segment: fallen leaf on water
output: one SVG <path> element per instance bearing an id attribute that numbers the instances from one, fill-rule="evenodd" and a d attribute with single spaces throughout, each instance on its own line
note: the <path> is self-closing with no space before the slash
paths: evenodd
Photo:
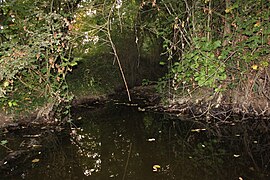
<path id="1" fill-rule="evenodd" d="M 206 131 L 206 129 L 191 129 L 191 132 L 195 132 Z"/>
<path id="2" fill-rule="evenodd" d="M 40 159 L 34 159 L 33 158 L 32 163 L 36 163 L 40 161 Z"/>
<path id="3" fill-rule="evenodd" d="M 157 172 L 161 167 L 160 165 L 153 165 L 153 172 Z"/>
<path id="4" fill-rule="evenodd" d="M 35 145 L 35 144 L 31 146 L 34 148 L 41 148 L 43 146 L 41 145 Z"/>
<path id="5" fill-rule="evenodd" d="M 151 138 L 146 141 L 151 142 L 155 141 L 155 138 Z"/>

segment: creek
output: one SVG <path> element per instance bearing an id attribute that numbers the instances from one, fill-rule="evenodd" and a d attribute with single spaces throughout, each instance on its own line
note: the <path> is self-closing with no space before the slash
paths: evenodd
<path id="1" fill-rule="evenodd" d="M 45 136 L 46 140 L 46 146 L 38 150 L 31 158 L 20 158 L 15 166 L 1 174 L 1 179 L 81 179 L 99 179 L 156 180 L 176 179 L 191 180 L 226 180 L 241 179 L 245 180 L 252 179 L 269 179 L 270 148 L 269 125 L 268 120 L 235 120 L 227 124 L 217 123 L 203 123 L 199 120 L 188 120 L 180 117 L 176 118 L 167 114 L 146 111 L 136 106 L 126 106 L 119 103 L 110 102 L 99 107 L 84 107 L 76 108 L 73 112 L 73 120 L 66 129 L 59 134 L 49 133 Z M 20 146 L 27 136 L 15 133 L 5 137 L 10 142 L 6 145 L 11 148 Z M 0 147 L 0 155 L 2 159 L 6 153 L 7 148 Z"/>

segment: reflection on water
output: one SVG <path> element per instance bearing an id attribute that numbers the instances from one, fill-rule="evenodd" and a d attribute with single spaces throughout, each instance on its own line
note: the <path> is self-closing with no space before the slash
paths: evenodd
<path id="1" fill-rule="evenodd" d="M 47 150 L 40 155 L 40 161 L 37 163 L 32 163 L 32 168 L 24 170 L 12 178 L 17 179 L 93 179 L 97 180 L 102 179 L 126 179 L 139 180 L 143 179 L 148 180 L 165 179 L 202 180 L 221 179 L 219 180 L 238 179 L 269 179 L 270 147 L 270 141 L 268 132 L 269 128 L 269 123 L 265 120 L 257 120 L 247 121 L 220 126 L 217 122 L 213 125 L 206 125 L 198 122 L 173 119 L 167 115 L 148 112 L 139 112 L 136 107 L 129 107 L 110 105 L 105 106 L 107 107 L 96 109 L 89 109 L 85 108 L 77 109 L 73 116 L 75 124 L 71 124 L 71 129 L 68 136 L 59 137 Z"/>

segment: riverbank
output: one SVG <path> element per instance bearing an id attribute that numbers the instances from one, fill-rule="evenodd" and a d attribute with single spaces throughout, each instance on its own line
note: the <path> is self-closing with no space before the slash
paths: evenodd
<path id="1" fill-rule="evenodd" d="M 127 91 L 123 90 L 107 95 L 87 95 L 75 97 L 71 104 L 72 107 L 85 106 L 96 106 L 103 105 L 107 102 L 112 100 L 128 104 L 132 104 L 149 111 L 155 111 L 167 113 L 177 116 L 186 116 L 192 118 L 203 119 L 207 121 L 212 119 L 216 120 L 225 121 L 233 117 L 244 118 L 267 119 L 270 117 L 269 99 L 262 97 L 255 94 L 247 96 L 239 91 L 231 91 L 215 93 L 208 89 L 199 89 L 189 94 L 179 96 L 163 93 L 163 95 L 157 93 L 155 85 L 150 85 L 148 86 L 138 86 L 131 89 L 130 88 L 131 102 L 128 101 Z M 1 129 L 9 127 L 23 126 L 27 125 L 28 126 L 32 124 L 39 124 L 42 126 L 46 126 L 46 124 L 53 125 L 57 125 L 58 120 L 53 117 L 54 112 L 49 112 L 49 107 L 43 107 L 29 114 L 19 116 L 9 115 L 2 113 L 0 115 L 0 127 Z"/>
<path id="2" fill-rule="evenodd" d="M 152 111 L 157 111 L 163 113 L 167 113 L 176 116 L 183 116 L 204 121 L 216 120 L 225 122 L 227 120 L 236 117 L 239 119 L 253 118 L 254 119 L 270 119 L 270 109 L 269 105 L 270 103 L 268 99 L 258 95 L 254 94 L 246 96 L 243 92 L 239 91 L 214 92 L 210 89 L 199 89 L 195 90 L 191 93 L 184 95 L 171 95 L 171 92 L 161 94 L 156 92 L 155 86 L 139 86 L 130 90 L 131 95 L 132 103 L 138 104 L 138 106 L 143 107 L 143 110 Z M 117 93 L 116 98 L 119 97 L 127 103 L 128 103 L 125 90 L 124 92 Z"/>
<path id="3" fill-rule="evenodd" d="M 161 110 L 179 115 L 184 114 L 196 118 L 200 118 L 204 117 L 207 120 L 213 119 L 215 120 L 226 121 L 226 120 L 236 116 L 241 119 L 242 118 L 266 119 L 270 117 L 269 100 L 261 96 L 255 94 L 247 96 L 240 91 L 228 91 L 224 92 L 214 93 L 206 89 L 202 89 L 198 90 L 192 94 L 182 97 L 177 96 L 170 98 L 168 105 L 164 107 L 160 106 Z"/>

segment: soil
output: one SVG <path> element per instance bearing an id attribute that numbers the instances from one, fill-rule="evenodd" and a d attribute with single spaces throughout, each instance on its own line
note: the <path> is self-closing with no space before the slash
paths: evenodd
<path id="1" fill-rule="evenodd" d="M 8 116 L 2 113 L 0 113 L 0 128 L 7 126 L 9 124 L 13 123 L 13 118 L 10 116 Z"/>

